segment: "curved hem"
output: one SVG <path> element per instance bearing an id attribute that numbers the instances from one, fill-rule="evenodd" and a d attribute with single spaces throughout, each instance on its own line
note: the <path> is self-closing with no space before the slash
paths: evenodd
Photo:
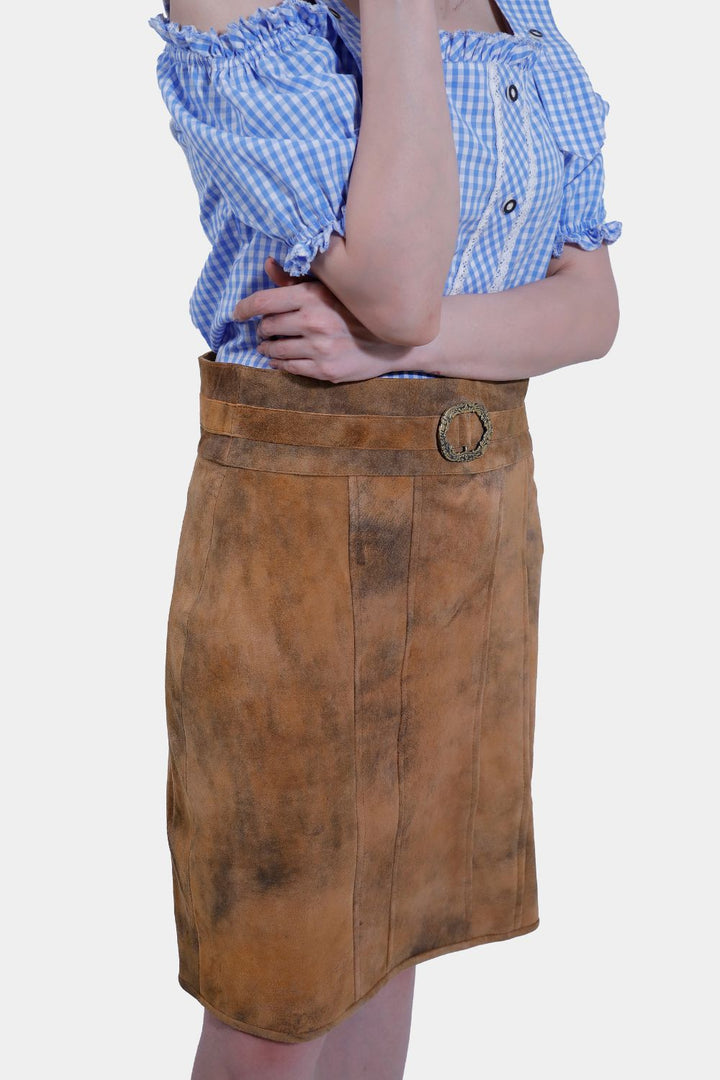
<path id="1" fill-rule="evenodd" d="M 395 966 L 364 995 L 333 1020 L 324 1026 L 298 1035 L 262 1028 L 230 1017 L 215 1007 L 194 987 L 179 974 L 178 979 L 180 986 L 225 1024 L 237 1030 L 273 1041 L 287 1043 L 304 1043 L 327 1033 L 352 1014 L 387 983 L 396 974 L 410 966 L 441 955 L 486 943 L 505 940 L 530 933 L 538 928 L 540 919 L 533 923 L 513 930 L 491 934 L 487 934 L 422 952 L 407 958 Z"/>

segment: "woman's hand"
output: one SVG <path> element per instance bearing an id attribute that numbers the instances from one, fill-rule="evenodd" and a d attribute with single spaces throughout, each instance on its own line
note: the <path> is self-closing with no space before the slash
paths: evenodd
<path id="1" fill-rule="evenodd" d="M 261 316 L 258 326 L 258 350 L 269 359 L 272 368 L 333 383 L 365 380 L 396 370 L 411 370 L 413 347 L 390 344 L 376 337 L 353 315 L 321 281 L 300 281 L 287 273 L 269 256 L 265 263 L 265 271 L 276 284 L 274 288 L 256 291 L 239 301 L 232 316 L 238 322 Z"/>

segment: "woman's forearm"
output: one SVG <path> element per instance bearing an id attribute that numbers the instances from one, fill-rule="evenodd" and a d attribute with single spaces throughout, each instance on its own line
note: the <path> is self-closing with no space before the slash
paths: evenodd
<path id="1" fill-rule="evenodd" d="M 501 292 L 485 294 L 461 294 L 443 297 L 440 332 L 433 341 L 405 352 L 393 365 L 394 370 L 414 370 L 451 377 L 498 381 L 520 379 L 542 374 L 561 367 L 604 356 L 609 350 L 617 332 L 619 318 L 618 297 L 607 250 L 604 246 L 589 258 L 571 259 L 564 268 L 541 280 Z"/>
<path id="2" fill-rule="evenodd" d="M 344 239 L 334 234 L 329 249 L 315 258 L 311 269 L 363 323 L 380 336 L 404 345 L 431 340 L 439 330 L 442 293 L 457 242 L 460 198 L 458 166 L 445 85 L 434 0 L 361 0 L 363 79 L 362 119 L 347 197 Z"/>

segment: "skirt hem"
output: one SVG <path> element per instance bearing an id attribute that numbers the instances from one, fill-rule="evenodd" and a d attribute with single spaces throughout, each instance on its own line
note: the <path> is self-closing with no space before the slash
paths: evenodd
<path id="1" fill-rule="evenodd" d="M 238 1031 L 274 1041 L 286 1043 L 300 1043 L 310 1041 L 327 1033 L 352 1014 L 387 983 L 396 974 L 410 966 L 441 955 L 486 943 L 506 940 L 532 932 L 538 928 L 540 919 L 536 919 L 533 923 L 509 931 L 487 934 L 442 946 L 416 954 L 407 958 L 386 973 L 384 977 L 365 994 L 331 1022 L 316 1029 L 301 1033 L 292 1034 L 259 1027 L 229 1016 L 216 1008 L 203 996 L 201 992 L 181 975 L 177 976 L 180 986 L 222 1022 Z"/>

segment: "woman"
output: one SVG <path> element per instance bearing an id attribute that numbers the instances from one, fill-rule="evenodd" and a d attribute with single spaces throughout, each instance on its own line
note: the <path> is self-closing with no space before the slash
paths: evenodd
<path id="1" fill-rule="evenodd" d="M 530 376 L 607 354 L 618 328 L 617 296 L 607 250 L 622 228 L 604 218 L 602 149 L 606 108 L 543 0 L 470 0 L 454 7 L 440 0 L 288 0 L 256 10 L 250 0 L 177 0 L 151 23 L 167 43 L 157 65 L 160 86 L 195 181 L 211 250 L 191 300 L 191 314 L 211 350 L 199 358 L 201 435 L 180 541 L 167 635 L 168 818 L 182 986 L 206 1007 L 192 1080 L 229 1077 L 397 1080 L 404 1073 L 416 963 L 441 953 L 531 932 L 538 924 L 531 789 L 540 570 L 543 548 L 524 400 Z"/>

